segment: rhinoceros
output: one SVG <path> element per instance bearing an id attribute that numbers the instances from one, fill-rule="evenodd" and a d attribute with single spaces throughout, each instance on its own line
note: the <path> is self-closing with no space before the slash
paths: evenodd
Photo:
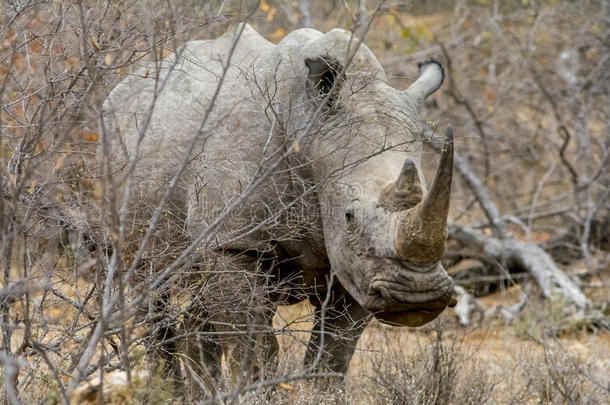
<path id="1" fill-rule="evenodd" d="M 318 310 L 304 361 L 321 369 L 345 374 L 362 330 L 373 317 L 390 325 L 417 326 L 430 322 L 452 303 L 452 281 L 442 266 L 453 165 L 453 138 L 449 127 L 435 177 L 428 188 L 424 181 L 420 162 L 423 124 L 420 117 L 425 98 L 441 87 L 444 72 L 436 60 L 420 64 L 420 77 L 404 91 L 392 88 L 381 65 L 370 49 L 346 30 L 334 29 L 325 34 L 313 29 L 299 29 L 288 34 L 275 46 L 246 24 L 239 24 L 217 39 L 188 41 L 163 61 L 142 66 L 130 73 L 107 97 L 101 122 L 100 161 L 106 161 L 118 198 L 128 201 L 124 220 L 127 245 L 131 237 L 139 244 L 154 214 L 158 214 L 157 228 L 141 261 L 158 272 L 185 255 L 191 263 L 163 274 L 178 279 L 184 271 L 192 302 L 184 317 L 186 368 L 218 377 L 222 346 L 232 344 L 222 336 L 247 334 L 264 349 L 263 361 L 270 363 L 278 344 L 269 327 L 276 305 L 308 300 Z M 233 349 L 234 365 L 259 364 L 243 357 L 255 351 Z"/>

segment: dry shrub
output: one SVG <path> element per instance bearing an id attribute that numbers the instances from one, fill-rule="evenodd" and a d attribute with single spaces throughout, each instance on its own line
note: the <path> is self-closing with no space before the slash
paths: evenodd
<path id="1" fill-rule="evenodd" d="M 374 352 L 361 348 L 360 356 L 371 354 L 373 358 L 370 365 L 364 359 L 362 368 L 358 361 L 352 362 L 350 374 L 344 382 L 339 379 L 328 378 L 303 381 L 292 384 L 281 384 L 266 392 L 242 398 L 246 403 L 267 404 L 309 404 L 313 403 L 330 404 L 442 404 L 468 403 L 477 404 L 492 403 L 491 398 L 495 385 L 483 364 L 477 364 L 473 357 L 462 347 L 462 340 L 445 336 L 442 323 L 436 323 L 435 331 L 431 334 L 431 338 L 425 337 L 416 344 L 401 345 L 402 338 L 397 341 L 395 333 L 384 333 L 385 329 L 377 327 L 369 328 L 370 338 L 366 343 L 378 346 Z M 411 339 L 416 332 L 405 331 L 405 337 Z"/>
<path id="2" fill-rule="evenodd" d="M 370 401 L 360 402 L 355 394 L 349 391 L 341 381 L 335 380 L 319 379 L 317 380 L 303 381 L 293 385 L 287 384 L 278 387 L 264 394 L 260 394 L 250 399 L 247 397 L 245 403 L 249 403 L 259 405 L 269 404 L 270 405 L 283 405 L 332 404 L 343 405 L 359 403 L 371 403 Z"/>
<path id="3" fill-rule="evenodd" d="M 542 300 L 530 299 L 525 310 L 512 324 L 515 333 L 521 337 L 539 339 L 550 336 L 557 337 L 583 332 L 601 333 L 610 331 L 609 309 L 606 303 L 596 302 L 586 309 L 578 310 L 573 304 L 565 302 L 561 297 L 554 296 L 548 299 Z"/>
<path id="4" fill-rule="evenodd" d="M 603 359 L 608 355 L 600 353 L 601 357 L 594 356 L 588 361 L 582 359 L 567 350 L 557 338 L 544 338 L 535 340 L 543 350 L 542 360 L 534 361 L 524 361 L 523 372 L 528 379 L 527 384 L 532 397 L 540 402 L 556 404 L 601 404 L 610 402 L 610 386 L 607 377 L 601 377 L 607 373 L 607 365 L 591 359 Z"/>
<path id="5" fill-rule="evenodd" d="M 558 404 L 596 404 L 609 403 L 610 395 L 605 371 L 610 363 L 605 336 L 582 335 L 579 339 L 572 336 L 536 338 L 524 336 L 510 329 L 501 330 L 496 324 L 486 330 L 478 329 L 465 332 L 444 320 L 435 323 L 432 328 L 398 331 L 373 324 L 368 328 L 351 365 L 345 382 L 338 379 L 318 379 L 278 384 L 271 388 L 242 396 L 243 403 L 266 404 L 439 404 L 516 404 L 535 403 Z M 297 350 L 290 360 L 291 365 L 296 365 L 300 357 Z"/>
<path id="6" fill-rule="evenodd" d="M 333 378 L 308 379 L 280 382 L 258 390 L 248 391 L 226 398 L 228 403 L 283 405 L 292 404 L 416 404 L 518 404 L 535 403 L 558 404 L 604 404 L 610 399 L 605 372 L 609 363 L 605 339 L 591 339 L 591 335 L 583 335 L 579 340 L 570 335 L 563 338 L 525 338 L 508 330 L 501 331 L 495 326 L 486 331 L 479 329 L 462 332 L 443 320 L 430 327 L 417 330 L 391 329 L 374 324 L 368 328 L 345 381 Z M 157 371 L 142 385 L 132 386 L 131 403 L 167 403 L 172 397 L 171 389 Z M 302 359 L 302 349 L 297 339 L 284 342 L 281 375 L 297 375 Z M 113 395 L 127 395 L 126 390 L 108 384 L 105 388 L 105 401 L 112 401 Z M 291 308 L 295 319 L 303 319 L 305 306 Z M 191 404 L 203 398 L 193 395 Z M 116 391 L 106 392 L 111 387 Z M 286 316 L 283 321 L 291 322 Z"/>
<path id="7" fill-rule="evenodd" d="M 462 346 L 463 340 L 445 336 L 441 322 L 436 322 L 431 342 L 413 348 L 397 345 L 388 340 L 385 346 L 388 351 L 366 375 L 373 384 L 371 389 L 377 391 L 379 403 L 398 404 L 437 404 L 466 403 L 481 404 L 489 402 L 495 385 L 484 368 L 477 364 Z"/>

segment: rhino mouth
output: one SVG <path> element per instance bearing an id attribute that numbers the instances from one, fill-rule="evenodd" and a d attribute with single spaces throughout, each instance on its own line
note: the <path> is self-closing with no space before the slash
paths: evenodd
<path id="1" fill-rule="evenodd" d="M 400 326 L 415 327 L 423 325 L 433 320 L 441 314 L 445 307 L 434 310 L 410 310 L 398 312 L 381 311 L 381 312 L 374 313 L 375 318 L 381 322 L 393 326 Z"/>
<path id="2" fill-rule="evenodd" d="M 371 281 L 364 307 L 375 315 L 374 316 L 382 322 L 394 325 L 411 326 L 420 326 L 435 319 L 448 306 L 455 306 L 457 301 L 453 293 L 453 282 L 439 263 L 426 269 L 418 268 L 394 267 L 378 273 Z"/>
<path id="3" fill-rule="evenodd" d="M 455 307 L 457 300 L 453 294 L 449 294 L 446 299 L 420 304 L 422 306 L 413 307 L 409 304 L 404 304 L 405 306 L 402 310 L 395 307 L 384 310 L 373 311 L 373 316 L 383 323 L 395 326 L 405 326 L 414 327 L 423 325 L 433 320 L 441 314 L 446 307 Z"/>

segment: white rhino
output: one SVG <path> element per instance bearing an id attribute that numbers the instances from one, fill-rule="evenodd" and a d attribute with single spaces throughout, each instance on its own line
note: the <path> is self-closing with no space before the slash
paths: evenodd
<path id="1" fill-rule="evenodd" d="M 264 343 L 267 362 L 278 346 L 272 333 L 264 333 L 277 304 L 298 302 L 307 298 L 319 309 L 305 361 L 344 374 L 363 328 L 372 316 L 388 324 L 416 326 L 429 322 L 453 302 L 452 281 L 439 262 L 444 250 L 452 173 L 453 143 L 450 128 L 437 172 L 429 188 L 424 185 L 420 164 L 422 122 L 420 115 L 424 98 L 437 90 L 443 80 L 443 69 L 434 61 L 420 65 L 420 77 L 406 90 L 393 89 L 376 56 L 347 31 L 337 28 L 325 34 L 313 29 L 296 29 L 275 46 L 246 24 L 240 24 L 216 40 L 189 41 L 161 63 L 146 65 L 133 72 L 114 89 L 105 103 L 99 159 L 109 159 L 116 190 L 128 190 L 127 235 L 138 243 L 158 203 L 166 198 L 157 230 L 145 254 L 147 266 L 162 269 L 191 244 L 190 270 L 186 270 L 193 299 L 183 325 L 190 338 L 185 343 L 191 370 L 203 368 L 214 377 L 220 372 L 220 345 L 213 337 L 227 330 L 258 328 L 257 342 Z M 232 362 L 256 365 L 256 355 L 247 361 L 239 357 L 250 352 L 233 350 Z M 323 339 L 323 356 L 316 356 Z M 320 328 L 327 332 L 321 340 Z"/>

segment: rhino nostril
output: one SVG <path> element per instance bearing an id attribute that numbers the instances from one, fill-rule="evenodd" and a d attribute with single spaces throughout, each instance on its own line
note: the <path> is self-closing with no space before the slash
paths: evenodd
<path id="1" fill-rule="evenodd" d="M 392 300 L 392 297 L 387 287 L 383 285 L 372 285 L 369 289 L 368 295 L 373 297 L 377 297 L 387 302 Z"/>
<path id="2" fill-rule="evenodd" d="M 386 301 L 383 297 L 381 291 L 373 286 L 371 286 L 368 291 L 365 306 L 369 311 L 375 311 L 382 310 L 386 305 Z"/>

